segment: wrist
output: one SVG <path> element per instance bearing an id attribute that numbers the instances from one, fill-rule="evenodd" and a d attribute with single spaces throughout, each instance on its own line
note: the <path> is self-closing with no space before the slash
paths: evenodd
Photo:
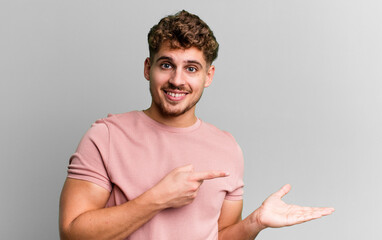
<path id="1" fill-rule="evenodd" d="M 156 192 L 154 188 L 152 188 L 135 199 L 138 204 L 144 205 L 151 209 L 153 211 L 161 211 L 167 208 L 167 207 L 164 201 L 161 200 L 160 194 Z"/>
<path id="2" fill-rule="evenodd" d="M 249 216 L 250 218 L 251 225 L 256 226 L 256 228 L 260 231 L 261 231 L 267 228 L 268 227 L 264 225 L 261 220 L 261 211 L 259 207 L 258 209 L 257 209 Z"/>
<path id="3" fill-rule="evenodd" d="M 260 232 L 266 228 L 268 228 L 258 222 L 259 216 L 259 211 L 256 210 L 241 222 L 242 228 L 242 230 L 247 240 L 248 239 L 255 239 Z"/>

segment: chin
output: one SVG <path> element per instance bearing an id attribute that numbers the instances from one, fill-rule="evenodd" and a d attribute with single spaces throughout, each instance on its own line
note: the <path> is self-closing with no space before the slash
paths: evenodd
<path id="1" fill-rule="evenodd" d="M 162 111 L 161 111 L 164 116 L 175 117 L 181 116 L 182 115 L 186 113 L 189 109 L 172 110 L 169 109 L 162 109 Z"/>
<path id="2" fill-rule="evenodd" d="M 194 106 L 189 106 L 181 108 L 168 107 L 161 105 L 162 106 L 158 106 L 160 111 L 161 112 L 163 116 L 173 117 L 177 117 L 182 115 L 186 113 L 192 109 L 193 107 Z"/>

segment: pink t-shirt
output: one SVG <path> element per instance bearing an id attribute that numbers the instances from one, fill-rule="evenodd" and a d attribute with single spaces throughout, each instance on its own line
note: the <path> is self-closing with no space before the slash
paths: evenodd
<path id="1" fill-rule="evenodd" d="M 190 204 L 180 208 L 163 210 L 155 216 L 148 222 L 126 239 L 133 240 L 143 240 L 147 239 L 164 240 L 216 240 L 218 235 L 218 227 L 217 223 L 222 205 L 224 200 L 241 200 L 243 191 L 243 160 L 242 153 L 238 145 L 230 134 L 200 120 L 190 127 L 184 128 L 177 128 L 164 125 L 153 120 L 141 111 L 135 111 L 127 113 L 111 115 L 104 119 L 97 120 L 83 137 L 76 151 L 70 159 L 67 177 L 90 181 L 108 190 L 111 194 L 106 207 L 119 205 L 137 197 L 151 188 L 173 169 L 188 164 L 193 164 L 195 171 L 223 170 L 230 173 L 229 177 L 204 181 L 200 188 L 196 199 Z"/>

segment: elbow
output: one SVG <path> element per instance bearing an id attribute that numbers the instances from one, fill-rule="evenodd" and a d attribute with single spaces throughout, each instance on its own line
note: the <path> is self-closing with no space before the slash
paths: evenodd
<path id="1" fill-rule="evenodd" d="M 226 230 L 226 226 L 225 228 L 219 229 L 218 232 L 218 240 L 223 240 L 224 238 L 224 233 L 225 231 L 223 230 Z"/>
<path id="2" fill-rule="evenodd" d="M 68 226 L 64 226 L 61 224 L 60 223 L 59 230 L 60 240 L 69 240 L 74 238 L 71 238 L 69 232 L 69 228 Z"/>
<path id="3" fill-rule="evenodd" d="M 66 234 L 68 233 L 60 229 L 59 233 L 60 237 L 60 240 L 69 240 L 70 238 L 68 234 Z"/>
<path id="4" fill-rule="evenodd" d="M 79 239 L 74 236 L 72 231 L 71 230 L 72 222 L 65 222 L 61 220 L 59 222 L 59 232 L 60 240 L 72 240 Z"/>

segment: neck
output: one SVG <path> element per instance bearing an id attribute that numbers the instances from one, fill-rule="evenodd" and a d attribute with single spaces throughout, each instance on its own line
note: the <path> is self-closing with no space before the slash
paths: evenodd
<path id="1" fill-rule="evenodd" d="M 197 118 L 195 114 L 195 108 L 191 109 L 185 113 L 178 116 L 171 116 L 162 114 L 158 111 L 157 111 L 152 107 L 151 107 L 146 110 L 142 110 L 147 116 L 156 121 L 163 124 L 168 126 L 175 127 L 183 128 L 192 126 L 197 120 Z"/>

